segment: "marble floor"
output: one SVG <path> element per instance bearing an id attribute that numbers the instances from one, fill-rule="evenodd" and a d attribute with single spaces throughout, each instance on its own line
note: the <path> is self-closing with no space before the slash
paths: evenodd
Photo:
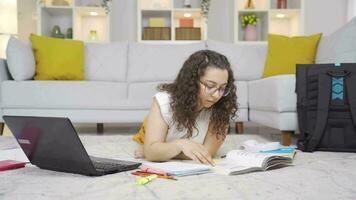
<path id="1" fill-rule="evenodd" d="M 99 177 L 88 177 L 80 175 L 43 170 L 29 164 L 24 168 L 0 173 L 0 199 L 34 199 L 38 200 L 43 199 L 161 199 L 262 199 L 284 200 L 297 199 L 330 199 L 341 200 L 348 199 L 352 200 L 356 199 L 356 153 L 319 152 L 311 153 L 298 152 L 292 166 L 278 169 L 232 176 L 220 175 L 212 173 L 195 176 L 182 177 L 175 181 L 160 179 L 143 186 L 139 186 L 134 183 L 137 177 L 125 172 Z M 88 153 L 92 155 L 120 159 L 132 159 L 134 150 L 136 146 L 131 137 L 133 133 L 137 131 L 138 126 L 107 127 L 103 136 L 96 135 L 95 126 L 75 125 L 80 137 Z M 246 140 L 255 139 L 261 142 L 272 141 L 279 141 L 278 131 L 251 125 L 247 125 L 244 134 L 240 135 L 230 133 L 218 153 L 217 158 L 230 150 L 237 148 Z M 0 137 L 0 149 L 16 144 L 15 139 L 7 134 Z M 294 143 L 297 137 L 293 137 Z"/>

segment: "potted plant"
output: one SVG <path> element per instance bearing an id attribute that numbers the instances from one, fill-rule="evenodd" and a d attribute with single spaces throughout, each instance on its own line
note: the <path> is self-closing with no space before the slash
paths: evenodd
<path id="1" fill-rule="evenodd" d="M 255 14 L 248 14 L 244 15 L 241 15 L 240 17 L 242 29 L 243 28 L 245 29 L 244 40 L 249 41 L 256 41 L 257 39 L 257 28 L 256 26 L 259 21 L 259 17 Z"/>

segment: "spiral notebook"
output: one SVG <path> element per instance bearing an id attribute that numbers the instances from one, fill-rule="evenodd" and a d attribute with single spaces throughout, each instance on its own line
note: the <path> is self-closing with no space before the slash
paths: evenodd
<path id="1" fill-rule="evenodd" d="M 154 173 L 170 175 L 175 176 L 187 176 L 194 175 L 203 174 L 211 172 L 212 167 L 207 165 L 191 163 L 187 162 L 179 161 L 170 161 L 168 162 L 144 162 L 140 167 L 141 171 L 145 171 Z"/>

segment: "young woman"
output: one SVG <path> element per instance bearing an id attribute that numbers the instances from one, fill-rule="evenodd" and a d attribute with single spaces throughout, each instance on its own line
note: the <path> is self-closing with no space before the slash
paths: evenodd
<path id="1" fill-rule="evenodd" d="M 160 85 L 158 88 L 160 92 L 154 95 L 153 102 L 149 113 L 140 132 L 134 136 L 134 140 L 142 145 L 135 152 L 135 157 L 143 157 L 150 161 L 166 161 L 170 159 L 191 159 L 197 162 L 214 165 L 212 158 L 220 147 L 224 140 L 227 133 L 230 119 L 235 116 L 237 110 L 236 95 L 236 87 L 234 83 L 233 73 L 226 57 L 214 51 L 208 50 L 201 50 L 191 55 L 185 62 L 174 82 Z"/>

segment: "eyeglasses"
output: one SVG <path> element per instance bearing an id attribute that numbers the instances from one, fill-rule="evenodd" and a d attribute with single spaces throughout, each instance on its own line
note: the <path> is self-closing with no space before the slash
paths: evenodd
<path id="1" fill-rule="evenodd" d="M 209 95 L 211 95 L 215 94 L 216 91 L 218 91 L 219 95 L 223 97 L 226 97 L 230 92 L 230 88 L 226 87 L 220 87 L 210 86 L 200 80 L 199 81 L 203 86 L 204 84 L 205 89 L 205 93 Z"/>

